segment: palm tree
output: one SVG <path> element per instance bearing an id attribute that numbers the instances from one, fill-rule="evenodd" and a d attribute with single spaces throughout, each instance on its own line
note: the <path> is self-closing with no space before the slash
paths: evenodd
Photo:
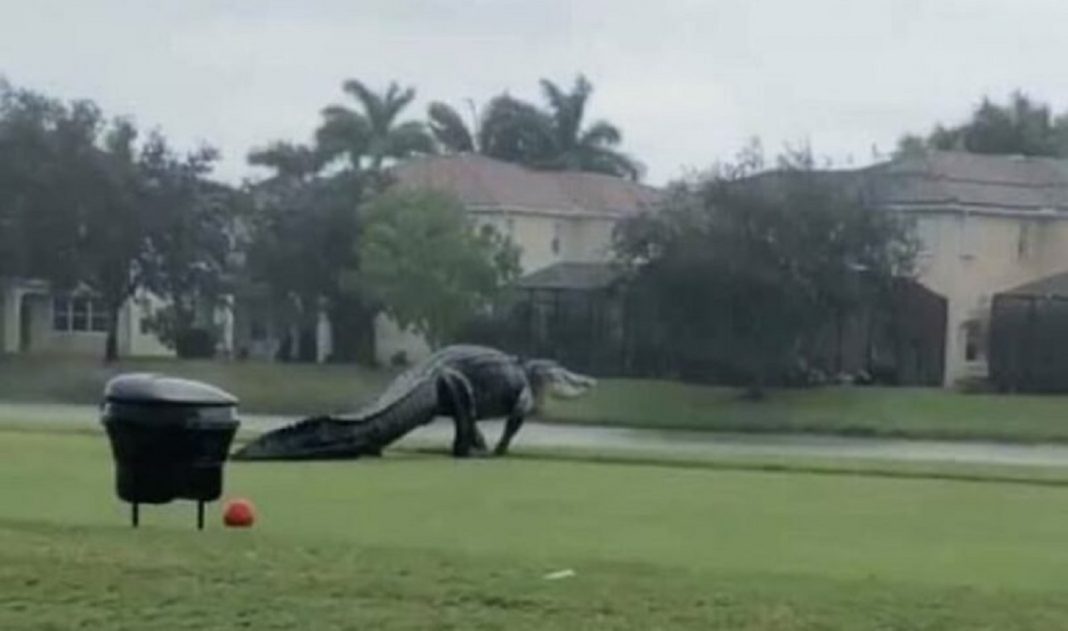
<path id="1" fill-rule="evenodd" d="M 248 155 L 247 159 L 249 164 L 273 169 L 276 176 L 293 178 L 299 180 L 304 180 L 318 173 L 323 166 L 324 156 L 314 148 L 301 144 L 297 144 L 281 141 L 275 141 L 264 147 L 253 149 Z"/>
<path id="2" fill-rule="evenodd" d="M 433 136 L 448 153 L 465 153 L 480 152 L 481 148 L 476 146 L 476 134 L 472 132 L 461 116 L 454 108 L 443 102 L 435 101 L 428 106 L 429 127 Z"/>
<path id="3" fill-rule="evenodd" d="M 432 102 L 428 109 L 431 131 L 443 150 L 450 153 L 479 153 L 502 160 L 530 165 L 548 158 L 551 150 L 551 121 L 548 115 L 533 105 L 512 97 L 506 93 L 493 98 L 487 105 L 474 128 L 468 127 L 459 113 L 452 107 L 442 102 Z"/>
<path id="4" fill-rule="evenodd" d="M 472 152 L 541 169 L 597 172 L 638 179 L 642 169 L 636 161 L 616 149 L 622 136 L 618 128 L 604 121 L 596 121 L 588 129 L 582 127 L 586 104 L 593 88 L 584 77 L 579 76 L 571 92 L 565 92 L 551 81 L 542 80 L 541 84 L 548 106 L 545 110 L 504 93 L 488 103 L 475 128 L 469 127 L 455 109 L 441 102 L 433 102 L 428 109 L 431 132 L 444 151 L 454 153 Z"/>
<path id="5" fill-rule="evenodd" d="M 592 86 L 584 76 L 579 74 L 570 93 L 565 91 L 551 81 L 545 79 L 541 81 L 542 92 L 548 104 L 551 122 L 553 147 L 549 160 L 540 166 L 564 170 L 577 170 L 604 173 L 636 179 L 640 179 L 642 168 L 635 160 L 616 149 L 622 139 L 622 134 L 617 127 L 603 120 L 596 121 L 586 128 L 582 127 L 587 103 L 592 91 Z"/>
<path id="6" fill-rule="evenodd" d="M 376 93 L 357 80 L 351 79 L 343 82 L 343 89 L 358 101 L 361 112 L 341 105 L 332 105 L 321 111 L 324 121 L 316 133 L 320 151 L 331 159 L 346 155 L 353 169 L 362 169 L 366 158 L 368 171 L 378 173 L 386 160 L 403 158 L 420 153 L 432 153 L 434 149 L 433 139 L 422 122 L 412 121 L 397 123 L 398 116 L 415 98 L 415 90 L 411 88 L 402 89 L 393 81 L 383 94 Z"/>

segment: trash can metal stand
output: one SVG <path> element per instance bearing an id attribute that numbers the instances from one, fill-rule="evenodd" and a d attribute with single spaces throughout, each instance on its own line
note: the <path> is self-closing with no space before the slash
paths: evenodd
<path id="1" fill-rule="evenodd" d="M 197 529 L 204 527 L 204 503 L 218 499 L 222 494 L 224 464 L 239 423 L 236 413 L 237 398 L 209 384 L 150 373 L 130 373 L 114 377 L 105 387 L 101 418 L 109 438 L 115 463 L 115 480 L 117 496 L 131 504 L 131 520 L 134 527 L 139 526 L 140 504 L 163 504 L 179 498 L 197 501 Z"/>

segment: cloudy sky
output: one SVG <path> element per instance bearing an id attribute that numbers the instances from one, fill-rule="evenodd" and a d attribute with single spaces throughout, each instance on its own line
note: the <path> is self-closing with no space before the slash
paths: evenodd
<path id="1" fill-rule="evenodd" d="M 66 98 L 91 98 L 112 114 L 130 114 L 144 127 L 158 126 L 182 147 L 209 141 L 224 152 L 219 176 L 233 182 L 257 174 L 243 162 L 248 149 L 271 139 L 306 140 L 323 105 L 345 100 L 339 83 L 352 76 L 378 87 L 394 80 L 417 87 L 419 100 L 409 115 L 422 116 L 427 100 L 438 99 L 462 106 L 467 98 L 479 103 L 504 90 L 525 98 L 538 98 L 537 81 L 544 76 L 566 84 L 583 71 L 595 85 L 591 114 L 610 119 L 624 130 L 625 148 L 648 165 L 647 182 L 658 183 L 731 156 L 754 134 L 769 151 L 804 142 L 839 164 L 871 162 L 874 148 L 889 151 L 900 132 L 927 129 L 936 121 L 960 119 L 984 93 L 1001 98 L 1017 87 L 1061 110 L 1068 109 L 1067 37 L 1068 2 L 1057 0 L 499 0 L 0 0 L 0 74 L 15 84 Z"/>

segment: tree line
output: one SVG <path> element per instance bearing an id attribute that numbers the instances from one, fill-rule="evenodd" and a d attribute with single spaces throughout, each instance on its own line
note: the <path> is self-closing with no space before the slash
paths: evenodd
<path id="1" fill-rule="evenodd" d="M 410 115 L 416 90 L 391 83 L 379 92 L 353 78 L 341 84 L 346 101 L 324 106 L 305 140 L 274 140 L 250 152 L 248 163 L 268 170 L 265 178 L 233 187 L 211 177 L 220 154 L 210 146 L 179 153 L 159 130 L 143 132 L 128 118 L 108 117 L 90 100 L 66 102 L 0 82 L 0 277 L 42 278 L 58 290 L 85 289 L 100 297 L 108 313 L 106 359 L 116 358 L 118 313 L 123 304 L 148 292 L 162 299 L 147 325 L 178 350 L 209 346 L 202 318 L 229 295 L 254 287 L 264 289 L 273 316 L 299 332 L 313 329 L 321 312 L 331 321 L 336 361 L 374 361 L 373 319 L 383 312 L 439 345 L 454 340 L 474 314 L 485 313 L 519 272 L 517 246 L 491 229 L 474 230 L 459 201 L 436 193 L 392 189 L 388 166 L 416 155 L 472 152 L 538 169 L 589 171 L 640 180 L 643 166 L 620 149 L 623 133 L 611 122 L 586 120 L 592 85 L 580 75 L 568 89 L 543 79 L 539 104 L 499 94 L 469 121 L 449 104 L 431 101 L 423 119 Z M 806 335 L 822 323 L 877 303 L 890 280 L 909 275 L 916 244 L 907 226 L 892 215 L 874 211 L 856 192 L 822 176 L 808 152 L 786 154 L 770 170 L 759 151 L 746 151 L 737 160 L 696 177 L 670 183 L 662 208 L 624 220 L 616 232 L 615 251 L 628 288 L 656 309 L 651 332 L 667 348 L 723 358 L 758 388 L 799 357 Z M 1061 156 L 1063 120 L 1018 93 L 1006 107 L 985 101 L 964 124 L 901 139 L 901 153 L 932 148 Z"/>
<path id="2" fill-rule="evenodd" d="M 214 343 L 203 319 L 230 294 L 251 287 L 265 287 L 272 314 L 298 331 L 311 329 L 323 309 L 333 325 L 335 360 L 373 360 L 373 319 L 382 311 L 438 344 L 449 338 L 468 314 L 482 308 L 519 271 L 516 247 L 490 229 L 472 231 L 458 201 L 439 194 L 391 191 L 387 166 L 418 154 L 474 152 L 538 169 L 580 170 L 639 178 L 642 166 L 618 149 L 623 134 L 609 122 L 584 119 L 593 86 L 580 75 L 569 89 L 547 80 L 541 81 L 544 103 L 534 104 L 501 93 L 469 124 L 449 104 L 431 102 L 424 120 L 407 118 L 416 90 L 393 83 L 379 92 L 352 78 L 341 85 L 349 102 L 325 106 L 307 142 L 277 140 L 249 152 L 248 163 L 269 169 L 269 177 L 233 187 L 211 177 L 220 153 L 208 145 L 189 152 L 177 152 L 159 129 L 143 133 L 130 118 L 108 116 L 91 100 L 62 101 L 0 80 L 0 277 L 42 279 L 57 291 L 86 291 L 99 298 L 107 313 L 105 359 L 117 358 L 119 312 L 127 301 L 158 297 L 161 303 L 145 324 L 178 352 L 209 352 Z"/>

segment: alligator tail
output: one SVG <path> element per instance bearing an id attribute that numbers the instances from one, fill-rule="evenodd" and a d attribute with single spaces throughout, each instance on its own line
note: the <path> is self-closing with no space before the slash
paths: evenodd
<path id="1" fill-rule="evenodd" d="M 382 449 L 417 427 L 433 419 L 437 407 L 436 390 L 432 381 L 416 384 L 402 395 L 385 402 L 379 402 L 353 416 L 314 416 L 261 435 L 234 452 L 230 457 L 234 460 L 309 460 L 348 459 L 381 454 Z"/>
<path id="2" fill-rule="evenodd" d="M 293 424 L 260 435 L 233 453 L 231 458 L 235 460 L 283 460 L 349 458 L 372 454 L 381 450 L 373 444 L 372 436 L 367 423 L 339 420 L 329 416 L 308 417 Z"/>

